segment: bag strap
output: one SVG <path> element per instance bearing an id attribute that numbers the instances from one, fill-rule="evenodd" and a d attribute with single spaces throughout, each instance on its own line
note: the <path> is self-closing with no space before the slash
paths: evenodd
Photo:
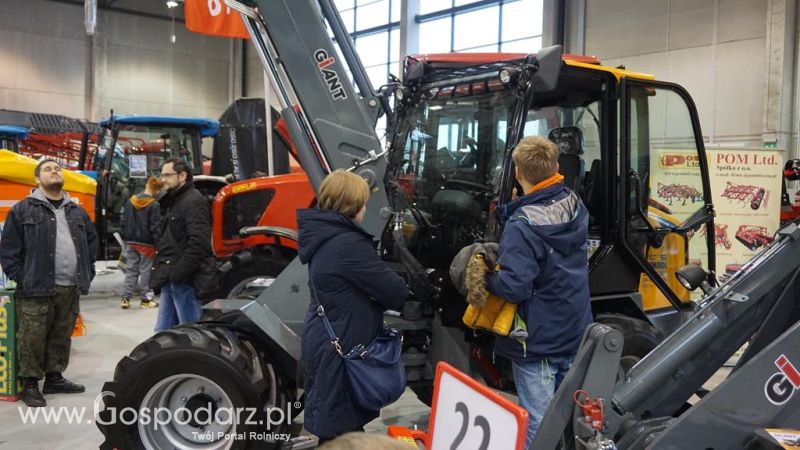
<path id="1" fill-rule="evenodd" d="M 339 342 L 339 338 L 337 337 L 322 305 L 320 297 L 315 288 L 313 280 L 309 270 L 309 280 L 313 292 L 319 304 L 317 308 L 317 314 L 322 321 L 331 342 L 335 350 L 340 356 L 345 357 Z"/>

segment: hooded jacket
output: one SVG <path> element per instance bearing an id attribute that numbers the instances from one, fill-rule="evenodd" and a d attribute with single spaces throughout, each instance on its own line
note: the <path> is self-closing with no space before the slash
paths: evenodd
<path id="1" fill-rule="evenodd" d="M 122 236 L 127 242 L 152 247 L 156 244 L 160 235 L 159 226 L 161 216 L 159 203 L 156 198 L 145 193 L 135 195 L 131 196 L 125 209 L 125 213 L 122 226 Z"/>
<path id="2" fill-rule="evenodd" d="M 20 297 L 55 295 L 56 273 L 56 257 L 58 242 L 58 222 L 55 209 L 38 189 L 14 205 L 6 217 L 0 241 L 0 264 L 8 277 L 17 283 L 17 292 Z M 63 203 L 58 207 L 63 210 L 69 231 L 71 242 L 64 242 L 62 234 L 61 245 L 74 245 L 75 257 L 75 281 L 81 293 L 85 295 L 95 274 L 94 262 L 97 251 L 97 237 L 94 226 L 86 212 L 73 202 L 65 191 Z"/>
<path id="3" fill-rule="evenodd" d="M 322 321 L 317 315 L 317 306 L 322 304 L 344 351 L 359 343 L 367 345 L 376 337 L 383 325 L 383 311 L 387 309 L 401 310 L 408 293 L 405 282 L 378 257 L 372 236 L 350 219 L 333 210 L 305 209 L 297 211 L 299 233 L 299 257 L 301 262 L 308 265 L 312 298 L 305 318 L 302 339 L 302 356 L 305 394 L 304 427 L 319 437 L 328 438 L 359 429 L 365 424 L 378 416 L 379 412 L 362 409 L 350 399 L 343 361 L 331 344 Z"/>
<path id="4" fill-rule="evenodd" d="M 512 338 L 497 337 L 495 353 L 513 359 L 548 356 L 571 355 L 576 353 L 586 327 L 592 322 L 588 281 L 588 267 L 585 247 L 588 229 L 588 213 L 578 196 L 560 183 L 551 186 L 519 198 L 497 209 L 499 218 L 505 225 L 499 244 L 499 271 L 487 274 L 487 289 L 494 294 L 519 305 L 518 313 L 526 324 L 528 335 L 524 345 Z"/>

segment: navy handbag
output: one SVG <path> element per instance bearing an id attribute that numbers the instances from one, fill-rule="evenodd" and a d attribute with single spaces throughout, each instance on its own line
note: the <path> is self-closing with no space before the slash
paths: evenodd
<path id="1" fill-rule="evenodd" d="M 349 382 L 350 393 L 355 403 L 361 407 L 368 410 L 377 411 L 398 399 L 405 390 L 406 380 L 405 368 L 401 358 L 402 344 L 402 335 L 397 331 L 385 325 L 373 341 L 366 346 L 358 344 L 345 353 L 342 348 L 322 305 L 318 305 L 317 312 L 324 325 L 335 350 L 343 359 L 347 378 Z"/>

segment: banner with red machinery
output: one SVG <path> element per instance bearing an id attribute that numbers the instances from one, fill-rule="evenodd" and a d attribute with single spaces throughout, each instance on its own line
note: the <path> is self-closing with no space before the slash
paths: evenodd
<path id="1" fill-rule="evenodd" d="M 718 275 L 723 277 L 736 271 L 740 266 L 771 241 L 779 226 L 783 159 L 783 152 L 772 149 L 737 148 L 733 149 L 707 149 L 712 199 L 716 211 L 715 226 L 716 266 Z M 682 222 L 702 206 L 702 187 L 696 150 L 659 149 L 651 162 L 651 199 L 668 211 L 678 222 Z M 689 262 L 704 263 L 708 260 L 703 231 L 689 240 Z"/>
<path id="2" fill-rule="evenodd" d="M 734 273 L 740 266 L 771 241 L 779 226 L 782 182 L 782 173 L 784 162 L 783 151 L 771 149 L 715 149 L 707 151 L 713 200 L 717 215 L 715 221 L 715 234 L 718 276 Z"/>
<path id="3" fill-rule="evenodd" d="M 213 35 L 234 38 L 248 39 L 249 36 L 240 15 L 225 5 L 223 0 L 185 0 L 184 5 L 184 11 L 187 29 L 197 33 Z"/>

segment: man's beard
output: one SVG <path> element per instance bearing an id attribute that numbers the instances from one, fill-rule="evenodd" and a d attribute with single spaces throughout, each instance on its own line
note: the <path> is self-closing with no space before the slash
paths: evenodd
<path id="1" fill-rule="evenodd" d="M 63 181 L 56 181 L 49 184 L 42 184 L 42 189 L 49 192 L 58 192 L 62 191 L 64 183 Z"/>

